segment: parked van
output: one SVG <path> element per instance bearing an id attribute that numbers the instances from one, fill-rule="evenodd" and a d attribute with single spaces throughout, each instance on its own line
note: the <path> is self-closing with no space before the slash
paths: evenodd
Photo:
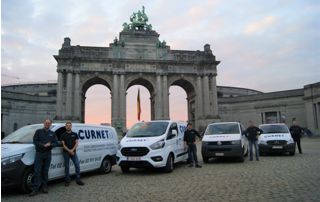
<path id="1" fill-rule="evenodd" d="M 204 135 L 202 139 L 202 156 L 204 163 L 207 163 L 211 157 L 238 157 L 241 162 L 243 162 L 245 157 L 248 153 L 248 141 L 243 132 L 243 128 L 239 122 L 221 122 L 219 123 L 213 123 L 208 125 L 205 131 Z"/>
<path id="2" fill-rule="evenodd" d="M 120 142 L 119 149 L 117 153 L 117 162 L 123 173 L 128 172 L 131 167 L 138 168 L 152 167 L 159 168 L 164 168 L 166 172 L 171 172 L 175 163 L 186 160 L 188 158 L 187 149 L 184 144 L 184 132 L 186 129 L 186 123 L 166 120 L 156 120 L 158 121 L 142 122 L 136 123 L 127 133 L 125 137 Z"/>
<path id="3" fill-rule="evenodd" d="M 263 132 L 259 137 L 258 142 L 260 155 L 277 152 L 278 153 L 284 153 L 288 152 L 291 155 L 295 155 L 295 145 L 294 141 L 291 136 L 290 132 L 288 128 L 285 124 L 281 123 L 277 123 L 279 124 L 265 124 L 259 125 L 259 127 Z"/>
<path id="4" fill-rule="evenodd" d="M 35 148 L 33 142 L 33 137 L 37 129 L 43 128 L 43 124 L 38 124 L 34 125 L 30 125 L 20 128 L 3 139 L 1 146 L 1 175 L 2 173 L 1 184 L 3 187 L 14 186 L 18 186 L 23 193 L 30 192 L 34 173 L 33 169 L 35 153 Z M 80 163 L 80 168 L 81 172 L 85 172 L 94 170 L 98 170 L 102 173 L 109 173 L 116 162 L 115 159 L 115 155 L 117 150 L 118 140 L 117 134 L 114 128 L 109 126 L 101 126 L 73 123 L 72 128 L 73 132 L 77 133 L 79 137 L 79 144 L 77 149 L 77 153 Z M 49 170 L 49 180 L 64 177 L 64 164 L 62 144 L 59 146 L 52 149 L 52 158 Z M 65 123 L 53 123 L 50 130 L 54 131 L 59 141 L 61 136 L 65 131 Z M 75 174 L 75 170 L 72 161 L 70 164 L 70 174 Z"/>

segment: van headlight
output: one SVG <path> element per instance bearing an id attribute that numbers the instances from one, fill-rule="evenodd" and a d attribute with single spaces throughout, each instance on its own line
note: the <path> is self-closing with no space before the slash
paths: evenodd
<path id="1" fill-rule="evenodd" d="M 151 149 L 154 150 L 162 148 L 166 145 L 165 144 L 164 140 L 159 140 L 161 141 L 156 142 L 151 145 L 150 146 Z"/>
<path id="2" fill-rule="evenodd" d="M 294 141 L 291 137 L 287 142 L 287 144 L 293 144 L 294 142 Z"/>
<path id="3" fill-rule="evenodd" d="M 25 153 L 22 153 L 20 154 L 7 157 L 1 159 L 2 166 L 4 166 L 15 162 L 23 158 L 24 154 Z"/>
<path id="4" fill-rule="evenodd" d="M 265 140 L 261 140 L 260 139 L 259 144 L 267 145 L 267 142 Z"/>
<path id="5" fill-rule="evenodd" d="M 235 140 L 230 142 L 232 143 L 230 144 L 234 145 L 241 144 L 241 140 Z"/>

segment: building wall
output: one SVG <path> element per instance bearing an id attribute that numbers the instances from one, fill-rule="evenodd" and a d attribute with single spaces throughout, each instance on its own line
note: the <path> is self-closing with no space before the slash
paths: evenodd
<path id="1" fill-rule="evenodd" d="M 55 115 L 56 111 L 56 101 L 54 96 L 37 96 L 19 93 L 3 91 L 2 89 L 1 94 L 1 131 L 5 136 L 17 129 L 23 126 L 30 124 L 41 123 L 48 118 L 53 119 Z"/>
<path id="2" fill-rule="evenodd" d="M 219 114 L 221 121 L 238 121 L 242 122 L 244 126 L 247 126 L 249 120 L 253 120 L 257 124 L 266 123 L 271 121 L 284 122 L 288 125 L 291 125 L 292 118 L 296 118 L 300 125 L 307 128 L 314 134 L 320 135 L 320 82 L 304 86 L 304 89 L 300 89 L 268 93 L 256 93 L 242 89 L 240 93 L 245 94 L 249 92 L 254 94 L 235 97 L 222 97 L 218 98 Z M 56 115 L 56 94 L 47 93 L 54 90 L 52 85 L 43 84 L 38 84 L 37 93 L 33 95 L 27 92 L 32 92 L 32 86 L 25 87 L 21 85 L 13 87 L 2 87 L 1 94 L 1 130 L 6 135 L 12 132 L 15 128 L 19 128 L 25 125 L 37 123 L 42 123 L 44 119 L 48 118 L 53 119 Z M 239 88 L 233 88 L 236 90 L 231 90 L 232 87 L 228 87 L 228 91 L 231 95 Z M 10 90 L 15 91 L 10 93 Z"/>

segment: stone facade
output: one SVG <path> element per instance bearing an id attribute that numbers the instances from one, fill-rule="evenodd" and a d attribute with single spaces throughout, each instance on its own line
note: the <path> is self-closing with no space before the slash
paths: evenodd
<path id="1" fill-rule="evenodd" d="M 194 123 L 197 128 L 203 128 L 210 122 L 218 120 L 217 92 L 216 79 L 218 62 L 212 53 L 210 45 L 206 44 L 203 51 L 190 51 L 172 50 L 163 42 L 159 42 L 159 34 L 152 30 L 138 30 L 124 30 L 120 33 L 119 40 L 117 39 L 107 47 L 72 46 L 70 38 L 65 38 L 62 48 L 59 50 L 59 54 L 54 56 L 58 63 L 57 68 L 58 75 L 56 120 L 71 120 L 75 122 L 84 122 L 85 93 L 89 87 L 96 84 L 100 84 L 104 85 L 110 89 L 112 97 L 112 125 L 119 130 L 126 128 L 126 91 L 133 85 L 143 85 L 149 90 L 151 97 L 151 120 L 169 119 L 169 89 L 171 85 L 177 85 L 183 88 L 187 92 L 188 108 L 188 120 Z"/>

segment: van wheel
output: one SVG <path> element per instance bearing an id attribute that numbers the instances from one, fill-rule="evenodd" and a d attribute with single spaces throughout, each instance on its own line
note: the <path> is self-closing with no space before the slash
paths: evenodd
<path id="1" fill-rule="evenodd" d="M 165 172 L 170 173 L 168 172 L 172 172 L 174 168 L 173 167 L 174 164 L 172 154 L 169 154 L 166 164 L 165 169 L 164 167 Z"/>
<path id="2" fill-rule="evenodd" d="M 249 151 L 248 147 L 246 150 L 246 154 L 245 152 L 244 157 L 248 157 Z"/>
<path id="3" fill-rule="evenodd" d="M 204 156 L 201 158 L 203 158 L 203 162 L 206 163 L 210 162 L 209 161 L 209 158 Z"/>
<path id="4" fill-rule="evenodd" d="M 291 156 L 294 156 L 295 154 L 295 152 L 289 152 L 290 157 Z"/>
<path id="5" fill-rule="evenodd" d="M 123 173 L 128 173 L 130 169 L 130 167 L 124 166 L 120 166 Z"/>
<path id="6" fill-rule="evenodd" d="M 105 174 L 110 173 L 112 169 L 112 165 L 110 159 L 107 157 L 106 156 L 103 160 L 99 169 L 99 171 L 101 174 Z"/>
<path id="7" fill-rule="evenodd" d="M 22 193 L 28 193 L 32 191 L 32 185 L 34 181 L 34 171 L 32 167 L 30 167 L 26 169 L 23 175 L 22 180 L 21 186 L 20 189 Z"/>

